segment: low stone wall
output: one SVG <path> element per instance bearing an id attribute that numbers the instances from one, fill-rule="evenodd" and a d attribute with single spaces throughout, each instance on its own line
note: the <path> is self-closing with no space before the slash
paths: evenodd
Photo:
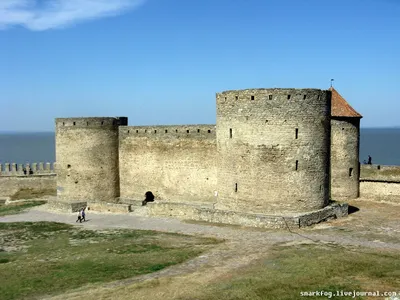
<path id="1" fill-rule="evenodd" d="M 74 213 L 72 212 L 77 212 L 82 208 L 87 206 L 87 202 L 73 202 L 59 201 L 55 199 L 48 201 L 47 206 L 49 209 L 58 211 L 67 212 Z"/>
<path id="2" fill-rule="evenodd" d="M 400 181 L 392 181 L 360 179 L 360 198 L 370 199 L 376 201 L 382 201 L 394 203 L 396 204 L 400 204 Z"/>
<path id="3" fill-rule="evenodd" d="M 370 199 L 376 201 L 382 201 L 400 204 L 400 166 L 374 165 L 361 165 L 360 192 L 360 198 Z"/>
<path id="4" fill-rule="evenodd" d="M 11 176 L 4 175 L 0 176 L 0 196 L 5 197 L 9 197 L 22 190 L 32 190 L 32 192 L 39 193 L 45 191 L 54 191 L 54 195 L 56 192 L 56 174 L 36 174 L 34 175 L 9 175 Z"/>
<path id="5" fill-rule="evenodd" d="M 344 217 L 348 215 L 348 204 L 342 204 L 334 203 L 320 210 L 307 213 L 283 216 L 277 215 L 271 215 L 249 214 L 230 211 L 218 210 L 207 205 L 199 206 L 179 203 L 161 202 L 148 203 L 145 207 L 132 207 L 132 211 L 136 214 L 140 215 L 144 215 L 142 210 L 145 210 L 148 216 L 167 217 L 172 217 L 180 219 L 202 221 L 213 223 L 219 223 L 252 227 L 277 229 L 284 228 L 296 228 L 308 226 L 322 222 L 330 219 Z"/>
<path id="6" fill-rule="evenodd" d="M 130 204 L 126 204 L 106 203 L 92 202 L 88 202 L 87 207 L 88 205 L 89 210 L 95 212 L 102 212 L 121 213 L 127 213 L 131 212 L 131 206 Z"/>

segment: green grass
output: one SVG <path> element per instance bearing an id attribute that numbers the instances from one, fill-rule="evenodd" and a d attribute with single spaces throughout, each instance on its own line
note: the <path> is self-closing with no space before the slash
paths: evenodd
<path id="1" fill-rule="evenodd" d="M 12 200 L 35 199 L 40 198 L 47 196 L 54 196 L 58 195 L 56 189 L 40 189 L 38 190 L 30 188 L 25 188 L 19 190 L 9 198 Z"/>
<path id="2" fill-rule="evenodd" d="M 39 298 L 44 295 L 61 293 L 70 289 L 74 289 L 89 284 L 119 280 L 142 274 L 154 272 L 195 257 L 218 242 L 217 240 L 145 231 L 119 230 L 91 231 L 65 224 L 45 222 L 27 223 L 0 223 L 0 239 L 2 240 L 0 254 L 0 275 L 1 279 L 0 294 L 2 299 L 22 299 L 29 296 Z"/>
<path id="3" fill-rule="evenodd" d="M 273 251 L 273 255 L 258 262 L 250 267 L 238 271 L 229 278 L 223 279 L 202 290 L 198 290 L 197 293 L 180 299 L 195 299 L 200 300 L 217 299 L 222 300 L 245 299 L 253 300 L 270 299 L 279 299 L 286 300 L 306 298 L 301 296 L 300 292 L 324 291 L 333 295 L 330 299 L 366 299 L 361 297 L 334 297 L 336 291 L 397 291 L 400 284 L 400 254 L 396 253 L 375 252 L 364 252 L 360 250 L 351 251 L 338 247 L 330 247 L 318 245 L 301 245 L 289 247 L 276 247 Z M 315 297 L 311 298 L 327 299 L 328 297 Z"/>
<path id="4" fill-rule="evenodd" d="M 0 205 L 0 216 L 15 214 L 21 213 L 23 211 L 29 208 L 30 208 L 41 205 L 46 203 L 46 201 L 26 201 L 28 202 L 23 202 L 11 203 L 7 205 Z"/>

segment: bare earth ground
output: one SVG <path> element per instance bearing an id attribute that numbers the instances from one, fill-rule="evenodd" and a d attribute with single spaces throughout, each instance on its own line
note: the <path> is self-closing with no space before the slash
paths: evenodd
<path id="1" fill-rule="evenodd" d="M 174 219 L 156 218 L 145 218 L 124 214 L 94 213 L 88 212 L 86 223 L 75 224 L 76 214 L 64 213 L 58 213 L 47 211 L 45 206 L 34 208 L 23 214 L 0 217 L 0 222 L 37 221 L 52 221 L 73 224 L 91 229 L 120 228 L 151 230 L 219 238 L 226 241 L 203 255 L 179 265 L 170 267 L 154 273 L 116 282 L 93 286 L 88 286 L 64 295 L 55 297 L 51 299 L 79 299 L 83 297 L 87 299 L 173 299 L 185 297 L 190 291 L 206 285 L 221 278 L 232 276 L 240 268 L 256 263 L 259 258 L 267 256 L 272 246 L 281 243 L 292 245 L 308 243 L 321 243 L 327 245 L 342 245 L 350 248 L 364 247 L 373 249 L 400 250 L 400 224 L 398 220 L 400 206 L 358 199 L 349 203 L 355 211 L 346 218 L 335 220 L 304 229 L 288 230 L 272 230 L 249 228 L 243 228 L 235 226 L 218 226 L 210 224 L 185 222 Z"/>

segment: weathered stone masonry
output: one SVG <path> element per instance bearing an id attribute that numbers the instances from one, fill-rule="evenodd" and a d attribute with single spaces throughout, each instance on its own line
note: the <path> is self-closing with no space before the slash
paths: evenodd
<path id="1" fill-rule="evenodd" d="M 218 195 L 217 208 L 228 210 L 262 213 L 281 213 L 309 211 L 322 208 L 328 204 L 329 198 L 330 109 L 331 105 L 330 92 L 312 89 L 254 89 L 252 90 L 230 91 L 217 94 L 217 140 L 219 160 L 218 171 Z"/>

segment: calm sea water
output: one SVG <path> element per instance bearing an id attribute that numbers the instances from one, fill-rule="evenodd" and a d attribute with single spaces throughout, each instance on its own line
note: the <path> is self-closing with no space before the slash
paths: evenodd
<path id="1" fill-rule="evenodd" d="M 4 133 L 0 135 L 0 163 L 11 162 L 17 163 L 38 162 L 55 162 L 55 137 L 54 133 Z M 361 129 L 360 154 L 360 161 L 362 162 L 371 154 L 373 164 L 400 165 L 400 128 L 377 128 L 375 129 L 370 128 L 366 129 Z"/>

